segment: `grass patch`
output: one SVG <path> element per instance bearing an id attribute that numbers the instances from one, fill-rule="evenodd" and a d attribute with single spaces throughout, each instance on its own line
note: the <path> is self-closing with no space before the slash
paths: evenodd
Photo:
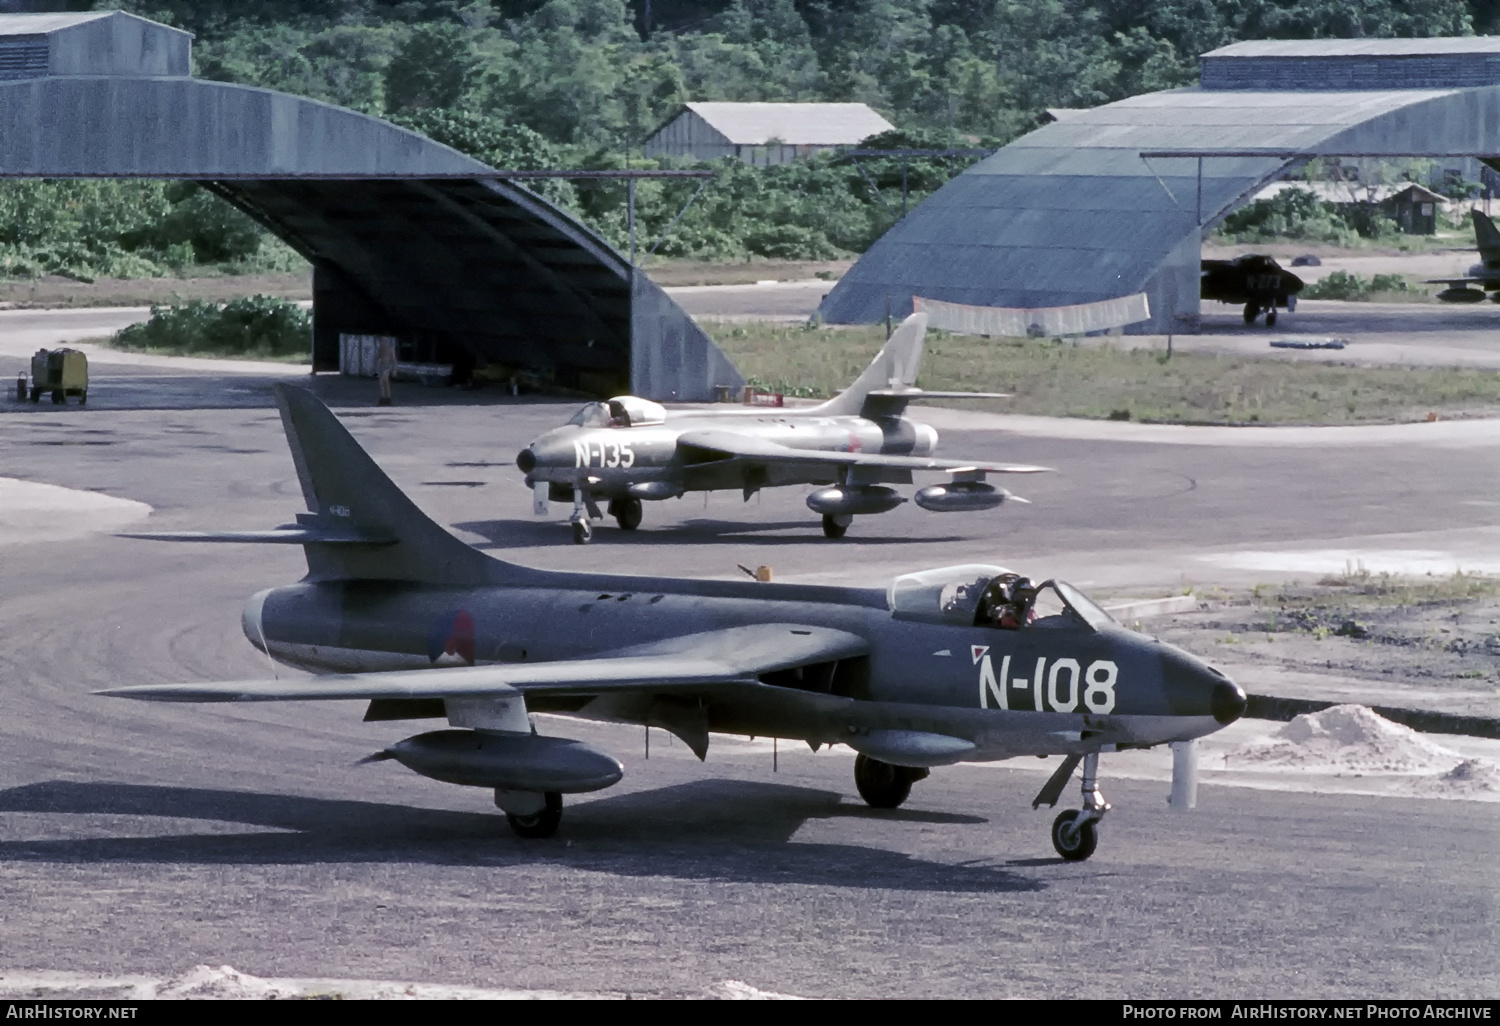
<path id="1" fill-rule="evenodd" d="M 1471 416 L 1500 413 L 1500 373 L 1486 369 L 1371 367 L 1183 352 L 1168 358 L 1161 351 L 1042 339 L 992 339 L 930 331 L 919 384 L 926 388 L 1012 392 L 1012 400 L 944 402 L 950 405 L 1000 412 L 1168 423 L 1227 424 L 1362 424 L 1423 420 L 1431 413 Z M 853 381 L 884 342 L 884 326 L 804 327 L 770 323 L 709 324 L 704 326 L 748 379 L 781 386 L 788 393 L 824 398 Z"/>
<path id="2" fill-rule="evenodd" d="M 312 316 L 294 302 L 258 294 L 221 303 L 194 301 L 168 307 L 153 306 L 150 319 L 117 332 L 107 343 L 115 348 L 161 354 L 271 359 L 305 362 L 309 359 Z"/>
<path id="3" fill-rule="evenodd" d="M 1317 583 L 1318 588 L 1346 599 L 1359 600 L 1371 605 L 1417 605 L 1473 602 L 1500 596 L 1500 578 L 1480 574 L 1457 571 L 1451 575 L 1428 575 L 1417 577 L 1384 573 L 1373 573 L 1362 566 L 1347 567 L 1343 573 L 1323 577 Z"/>

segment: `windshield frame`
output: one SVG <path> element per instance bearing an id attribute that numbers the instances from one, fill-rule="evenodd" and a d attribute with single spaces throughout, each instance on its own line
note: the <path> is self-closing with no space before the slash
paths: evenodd
<path id="1" fill-rule="evenodd" d="M 1043 588 L 1050 585 L 1075 616 L 1092 629 L 1097 630 L 1101 627 L 1111 625 L 1118 625 L 1118 621 L 1079 589 L 1065 581 L 1054 579 L 1043 583 Z"/>
<path id="2" fill-rule="evenodd" d="M 607 404 L 598 400 L 587 404 L 578 410 L 566 423 L 570 426 L 589 428 L 608 427 L 611 423 L 612 415 Z"/>

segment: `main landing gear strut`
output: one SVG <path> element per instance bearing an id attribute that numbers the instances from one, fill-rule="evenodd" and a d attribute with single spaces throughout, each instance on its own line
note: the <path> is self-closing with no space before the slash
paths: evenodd
<path id="1" fill-rule="evenodd" d="M 562 794 L 557 792 L 538 793 L 509 791 L 497 789 L 495 793 L 495 804 L 506 814 L 507 820 L 513 831 L 520 837 L 538 839 L 551 837 L 557 830 L 562 816 L 563 806 Z"/>
<path id="2" fill-rule="evenodd" d="M 582 488 L 574 488 L 574 509 L 570 520 L 574 543 L 587 545 L 592 539 L 592 520 L 599 519 L 603 516 L 593 498 L 585 494 Z M 623 531 L 635 531 L 642 522 L 642 500 L 632 497 L 610 499 L 607 510 Z"/>
<path id="3" fill-rule="evenodd" d="M 1084 756 L 1074 755 L 1068 756 L 1034 799 L 1033 809 L 1043 805 L 1054 806 L 1081 760 L 1084 767 L 1081 787 L 1083 808 L 1076 810 L 1067 810 L 1059 814 L 1053 822 L 1051 834 L 1055 850 L 1066 860 L 1079 861 L 1089 858 L 1097 848 L 1097 826 L 1111 807 L 1102 797 L 1097 785 L 1098 753 L 1090 753 Z"/>

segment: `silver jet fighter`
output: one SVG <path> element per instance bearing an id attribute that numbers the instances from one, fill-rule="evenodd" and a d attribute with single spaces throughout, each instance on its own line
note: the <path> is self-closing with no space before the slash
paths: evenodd
<path id="1" fill-rule="evenodd" d="M 1426 280 L 1430 284 L 1444 284 L 1450 286 L 1438 293 L 1436 298 L 1443 302 L 1474 303 L 1483 301 L 1488 293 L 1491 301 L 1500 302 L 1500 229 L 1478 208 L 1470 210 L 1476 236 L 1476 245 L 1482 261 L 1470 266 L 1466 277 Z"/>
<path id="2" fill-rule="evenodd" d="M 559 826 L 564 795 L 607 788 L 624 772 L 613 756 L 575 740 L 540 734 L 530 714 L 541 712 L 665 728 L 705 759 L 713 732 L 803 740 L 813 747 L 843 743 L 856 750 L 855 785 L 868 805 L 896 808 L 933 767 L 1058 753 L 1066 758 L 1033 803 L 1052 806 L 1082 762 L 1082 806 L 1056 816 L 1051 839 L 1064 859 L 1088 858 L 1107 810 L 1097 785 L 1099 754 L 1192 739 L 1217 731 L 1245 712 L 1246 695 L 1222 674 L 1187 653 L 1122 627 L 1076 589 L 1059 580 L 1036 584 L 994 565 L 972 564 L 907 574 L 880 589 L 544 571 L 504 562 L 472 548 L 426 517 L 384 474 L 323 405 L 304 390 L 277 386 L 284 424 L 310 512 L 274 531 L 144 535 L 171 540 L 286 542 L 303 544 L 309 571 L 300 582 L 255 594 L 242 615 L 250 643 L 282 663 L 334 674 L 307 678 L 121 687 L 101 694 L 152 701 L 241 702 L 343 699 L 368 703 L 365 720 L 447 719 L 447 727 L 394 741 L 370 760 L 392 760 L 435 780 L 490 789 L 520 835 L 545 838 Z"/>
<path id="3" fill-rule="evenodd" d="M 628 395 L 586 405 L 567 424 L 544 434 L 518 455 L 516 462 L 534 492 L 534 513 L 548 516 L 549 500 L 571 502 L 574 541 L 587 544 L 602 501 L 623 530 L 635 530 L 642 521 L 642 502 L 679 497 L 690 491 L 739 490 L 747 500 L 763 487 L 804 484 L 825 485 L 808 496 L 806 505 L 821 516 L 826 537 L 843 538 L 855 515 L 885 513 L 908 500 L 888 484 L 911 484 L 913 472 L 947 471 L 950 481 L 921 488 L 913 497 L 918 506 L 937 513 L 994 509 L 1013 495 L 986 482 L 987 473 L 1037 473 L 1048 468 L 935 458 L 937 431 L 903 416 L 908 402 L 926 398 L 1004 398 L 1002 393 L 928 392 L 915 387 L 928 317 L 920 312 L 906 319 L 854 384 L 829 401 L 813 407 L 669 411 L 655 402 Z"/>

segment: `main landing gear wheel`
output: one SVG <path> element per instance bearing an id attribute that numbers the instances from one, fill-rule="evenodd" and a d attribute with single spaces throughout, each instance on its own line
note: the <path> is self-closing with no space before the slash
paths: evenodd
<path id="1" fill-rule="evenodd" d="M 844 537 L 852 521 L 852 516 L 844 515 L 833 515 L 825 514 L 822 518 L 822 526 L 823 532 L 827 538 L 836 540 Z"/>
<path id="2" fill-rule="evenodd" d="M 1268 327 L 1274 327 L 1277 320 L 1277 312 L 1274 307 L 1267 311 L 1265 318 L 1265 325 Z"/>
<path id="3" fill-rule="evenodd" d="M 587 518 L 583 519 L 575 520 L 571 523 L 574 543 L 582 545 L 590 543 L 592 536 L 592 528 Z"/>
<path id="4" fill-rule="evenodd" d="M 1260 312 L 1260 307 L 1255 303 L 1251 302 L 1246 304 L 1244 308 L 1243 315 L 1244 323 L 1248 325 L 1254 323 Z"/>
<path id="5" fill-rule="evenodd" d="M 642 521 L 643 514 L 641 500 L 633 498 L 611 500 L 609 507 L 609 511 L 615 518 L 618 525 L 622 530 L 631 531 L 637 529 Z"/>
<path id="6" fill-rule="evenodd" d="M 1059 814 L 1053 822 L 1051 835 L 1054 848 L 1062 858 L 1073 861 L 1085 860 L 1093 854 L 1097 846 L 1097 833 L 1094 820 L 1088 820 L 1079 825 L 1075 822 L 1082 814 L 1082 810 L 1068 810 Z"/>
<path id="7" fill-rule="evenodd" d="M 539 812 L 524 816 L 507 813 L 506 817 L 512 829 L 521 837 L 539 839 L 551 837 L 557 830 L 562 816 L 563 802 L 561 792 L 548 792 L 544 794 L 545 807 Z"/>
<path id="8" fill-rule="evenodd" d="M 928 776 L 929 770 L 892 765 L 859 753 L 856 759 L 854 771 L 857 790 L 865 802 L 873 808 L 895 809 L 904 803 L 909 796 L 913 783 Z"/>

